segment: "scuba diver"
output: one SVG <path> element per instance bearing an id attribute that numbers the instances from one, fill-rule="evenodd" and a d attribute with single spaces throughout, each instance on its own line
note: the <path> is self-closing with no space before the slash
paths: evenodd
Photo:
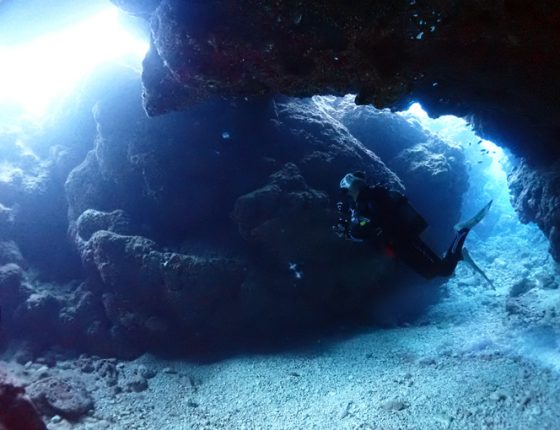
<path id="1" fill-rule="evenodd" d="M 340 182 L 340 189 L 351 197 L 355 207 L 346 212 L 342 202 L 337 202 L 337 208 L 342 215 L 334 229 L 338 236 L 357 242 L 368 241 L 382 245 L 387 253 L 400 259 L 425 278 L 430 279 L 439 276 L 448 277 L 453 274 L 459 261 L 463 260 L 479 273 L 492 285 L 491 281 L 474 262 L 463 245 L 470 230 L 482 220 L 488 212 L 492 203 L 492 200 L 472 218 L 454 226 L 456 235 L 443 258 L 439 257 L 419 236 L 427 228 L 427 223 L 410 204 L 405 196 L 396 191 L 392 191 L 380 185 L 368 186 L 364 172 L 354 172 L 344 176 Z M 344 215 L 350 214 L 349 218 Z"/>

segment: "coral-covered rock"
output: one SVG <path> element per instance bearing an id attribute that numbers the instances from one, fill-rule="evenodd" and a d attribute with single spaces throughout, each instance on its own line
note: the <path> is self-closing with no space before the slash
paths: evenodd
<path id="1" fill-rule="evenodd" d="M 232 106 L 221 103 L 205 105 L 191 111 L 150 120 L 145 115 L 141 107 L 140 84 L 136 82 L 125 85 L 109 99 L 96 105 L 95 116 L 98 126 L 98 134 L 95 140 L 95 150 L 69 175 L 66 185 L 71 219 L 75 220 L 87 209 L 110 212 L 116 209 L 125 210 L 136 224 L 149 226 L 153 234 L 163 238 L 176 238 L 188 234 L 200 237 L 207 237 L 216 232 L 215 227 L 208 231 L 207 225 L 226 225 L 230 210 L 238 196 L 247 190 L 247 183 L 255 182 L 254 178 L 262 176 L 263 165 L 257 145 L 262 141 L 261 125 L 255 128 L 254 121 L 260 121 L 264 114 L 271 114 L 271 104 L 265 104 Z M 230 139 L 221 137 L 225 130 L 229 130 Z M 218 198 L 214 198 L 216 190 L 220 190 Z M 123 127 L 123 124 L 135 124 L 130 127 Z"/>
<path id="2" fill-rule="evenodd" d="M 46 415 L 59 415 L 71 421 L 76 421 L 93 409 L 94 405 L 93 399 L 87 390 L 85 384 L 78 379 L 68 377 L 62 378 L 48 377 L 35 382 L 28 387 L 27 391 L 34 403 L 41 412 Z"/>
<path id="3" fill-rule="evenodd" d="M 512 196 L 513 205 L 523 222 L 535 222 L 548 238 L 550 242 L 550 249 L 552 256 L 560 262 L 560 162 L 541 167 L 535 167 L 523 161 L 509 174 L 508 180 Z"/>
<path id="4" fill-rule="evenodd" d="M 233 215 L 254 253 L 258 265 L 246 284 L 254 290 L 244 298 L 248 306 L 247 313 L 266 312 L 269 327 L 295 328 L 298 324 L 303 327 L 313 322 L 348 314 L 352 311 L 359 313 L 363 309 L 360 303 L 367 303 L 370 294 L 374 294 L 375 288 L 385 283 L 393 268 L 391 261 L 381 254 L 340 240 L 330 231 L 334 214 L 327 206 L 328 200 L 325 194 L 309 187 L 294 164 L 286 164 L 282 169 L 271 176 L 267 185 L 238 199 Z"/>
<path id="5" fill-rule="evenodd" d="M 119 377 L 119 373 L 116 366 L 116 360 L 112 359 L 104 359 L 95 361 L 95 370 L 100 377 L 103 378 L 107 386 L 113 386 L 117 385 Z"/>
<path id="6" fill-rule="evenodd" d="M 59 287 L 62 299 L 60 309 L 57 315 L 55 329 L 53 335 L 59 344 L 66 347 L 78 347 L 83 350 L 90 351 L 97 353 L 107 353 L 109 350 L 109 341 L 108 324 L 106 316 L 103 309 L 102 302 L 98 295 L 91 291 L 86 284 L 81 283 L 77 286 L 74 284 Z"/>
<path id="7" fill-rule="evenodd" d="M 19 326 L 40 327 L 45 328 L 45 324 L 51 325 L 54 324 L 53 315 L 57 315 L 62 306 L 59 300 L 53 295 L 48 292 L 32 293 L 21 306 L 19 306 L 16 312 Z"/>
<path id="8" fill-rule="evenodd" d="M 106 354 L 110 349 L 109 326 L 99 295 L 94 293 L 83 283 L 74 281 L 66 284 L 55 284 L 33 281 L 24 276 L 22 271 L 17 265 L 9 264 L 0 268 L 0 302 L 2 309 L 2 324 L 10 340 L 25 340 L 29 346 L 26 350 L 23 364 L 54 345 Z"/>
<path id="9" fill-rule="evenodd" d="M 123 379 L 122 383 L 124 386 L 124 390 L 130 392 L 140 392 L 144 391 L 148 389 L 148 381 L 144 377 L 140 375 L 135 373 L 127 374 Z"/>
<path id="10" fill-rule="evenodd" d="M 408 120 L 403 115 L 396 115 L 387 109 L 377 109 L 372 106 L 364 106 L 356 105 L 352 96 L 348 95 L 344 97 L 318 96 L 312 98 L 317 107 L 342 124 L 356 139 L 386 162 L 396 157 L 400 152 L 417 144 L 426 142 L 428 138 L 425 130 L 417 123 Z"/>
<path id="11" fill-rule="evenodd" d="M 17 385 L 7 377 L 5 373 L 0 369 L 0 429 L 5 430 L 48 430 L 33 403 L 25 396 L 25 389 Z"/>

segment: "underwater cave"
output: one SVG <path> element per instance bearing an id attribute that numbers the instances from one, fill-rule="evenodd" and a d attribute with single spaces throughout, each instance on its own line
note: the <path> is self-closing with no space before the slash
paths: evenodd
<path id="1" fill-rule="evenodd" d="M 165 429 L 557 429 L 560 418 L 560 212 L 559 90 L 560 6 L 551 1 L 381 0 L 342 1 L 180 0 L 2 0 L 0 14 L 0 430 Z"/>

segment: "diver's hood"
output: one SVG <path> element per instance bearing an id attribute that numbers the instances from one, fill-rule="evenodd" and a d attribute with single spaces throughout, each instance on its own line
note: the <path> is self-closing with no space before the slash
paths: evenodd
<path id="1" fill-rule="evenodd" d="M 340 182 L 339 187 L 342 189 L 350 189 L 350 188 L 354 182 L 358 181 L 362 182 L 366 182 L 361 178 L 357 176 L 352 173 L 349 173 L 344 176 Z"/>

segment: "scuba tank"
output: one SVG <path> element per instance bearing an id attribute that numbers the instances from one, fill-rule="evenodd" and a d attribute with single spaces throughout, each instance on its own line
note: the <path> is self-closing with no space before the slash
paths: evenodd
<path id="1" fill-rule="evenodd" d="M 396 216 L 395 224 L 399 225 L 403 232 L 412 236 L 418 236 L 427 228 L 428 224 L 424 218 L 417 212 L 404 195 L 396 191 L 389 191 L 389 196 L 393 206 L 394 212 Z"/>

